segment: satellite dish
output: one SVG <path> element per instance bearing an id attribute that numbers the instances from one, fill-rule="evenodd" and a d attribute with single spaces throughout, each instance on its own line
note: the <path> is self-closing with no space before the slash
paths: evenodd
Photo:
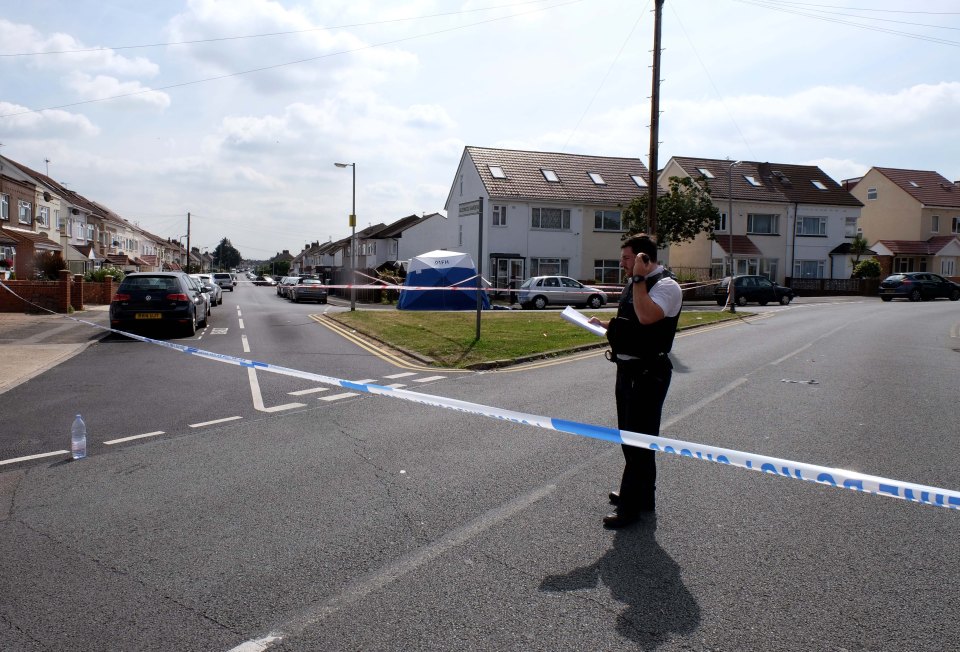
<path id="1" fill-rule="evenodd" d="M 44 190 L 43 197 L 44 201 L 50 202 L 49 201 L 51 200 L 51 196 L 49 192 L 45 191 Z"/>
<path id="2" fill-rule="evenodd" d="M 72 208 L 71 211 L 71 213 L 75 215 L 79 214 L 79 210 L 76 208 Z"/>

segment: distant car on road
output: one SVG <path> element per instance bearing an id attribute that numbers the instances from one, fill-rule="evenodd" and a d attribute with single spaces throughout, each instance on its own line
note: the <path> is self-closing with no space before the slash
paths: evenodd
<path id="1" fill-rule="evenodd" d="M 960 300 L 960 285 L 936 274 L 924 272 L 908 272 L 890 275 L 882 281 L 879 288 L 879 295 L 883 301 L 888 302 L 895 298 L 906 298 L 912 301 L 926 301 L 938 298 L 947 298 L 952 301 Z"/>
<path id="2" fill-rule="evenodd" d="M 316 301 L 319 303 L 327 303 L 328 295 L 327 289 L 319 279 L 301 279 L 299 283 L 290 286 L 288 290 L 288 297 L 292 302 L 309 301 Z"/>
<path id="3" fill-rule="evenodd" d="M 543 309 L 549 304 L 562 305 L 583 305 L 594 309 L 599 308 L 607 303 L 607 295 L 602 291 L 596 288 L 584 285 L 575 279 L 564 276 L 537 276 L 526 280 L 520 287 L 518 294 L 518 300 L 523 308 L 530 308 Z"/>
<path id="4" fill-rule="evenodd" d="M 268 275 L 262 275 L 260 276 L 256 276 L 253 280 L 253 284 L 259 286 L 273 286 L 277 285 L 277 281 Z"/>
<path id="5" fill-rule="evenodd" d="M 742 306 L 749 302 L 755 302 L 765 306 L 770 302 L 778 302 L 783 305 L 789 304 L 795 297 L 794 289 L 776 284 L 765 276 L 753 275 L 735 276 L 735 300 L 738 306 Z M 725 277 L 716 288 L 714 294 L 717 305 L 723 306 L 726 302 L 729 291 L 730 277 Z"/>
<path id="6" fill-rule="evenodd" d="M 228 289 L 232 292 L 235 286 L 235 281 L 233 277 L 230 273 L 213 273 L 213 280 L 223 289 Z"/>

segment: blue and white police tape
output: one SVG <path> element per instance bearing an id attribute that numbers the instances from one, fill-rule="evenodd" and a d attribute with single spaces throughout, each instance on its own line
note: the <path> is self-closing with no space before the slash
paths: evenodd
<path id="1" fill-rule="evenodd" d="M 74 318 L 70 319 L 148 343 L 155 344 L 196 356 L 239 366 L 336 386 L 355 391 L 396 398 L 424 405 L 442 408 L 527 426 L 531 426 L 621 444 L 626 444 L 695 459 L 729 465 L 782 477 L 813 482 L 849 490 L 960 510 L 960 492 L 864 474 L 852 471 L 733 450 L 573 421 L 541 416 L 443 397 L 373 384 L 359 383 L 214 352 L 116 330 Z"/>

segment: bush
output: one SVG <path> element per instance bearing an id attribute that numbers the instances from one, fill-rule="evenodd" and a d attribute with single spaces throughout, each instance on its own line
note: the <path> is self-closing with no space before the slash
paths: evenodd
<path id="1" fill-rule="evenodd" d="M 67 268 L 65 261 L 58 251 L 53 253 L 41 253 L 37 254 L 35 259 L 37 271 L 44 278 L 51 280 L 57 280 L 59 276 L 59 272 Z"/>
<path id="2" fill-rule="evenodd" d="M 852 276 L 855 278 L 879 278 L 881 271 L 880 263 L 874 258 L 861 261 L 855 265 Z"/>
<path id="3" fill-rule="evenodd" d="M 84 277 L 86 282 L 103 282 L 108 275 L 114 277 L 114 282 L 119 283 L 125 277 L 125 273 L 117 267 L 103 267 L 99 269 L 87 272 Z"/>

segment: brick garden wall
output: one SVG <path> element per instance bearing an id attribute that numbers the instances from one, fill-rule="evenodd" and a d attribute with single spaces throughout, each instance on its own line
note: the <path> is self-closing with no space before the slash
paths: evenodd
<path id="1" fill-rule="evenodd" d="M 0 288 L 0 312 L 44 313 L 45 309 L 60 313 L 68 313 L 68 305 L 75 310 L 83 310 L 86 305 L 108 305 L 115 289 L 112 277 L 101 283 L 86 283 L 79 277 L 73 277 L 65 270 L 60 273 L 61 277 L 58 281 L 6 280 L 2 282 L 23 299 L 18 298 L 6 290 Z"/>

